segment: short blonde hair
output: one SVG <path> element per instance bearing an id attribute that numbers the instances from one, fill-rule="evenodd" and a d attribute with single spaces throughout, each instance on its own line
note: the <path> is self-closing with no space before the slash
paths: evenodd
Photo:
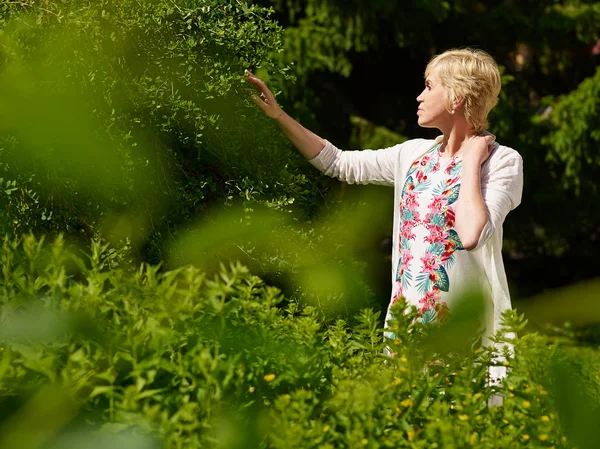
<path id="1" fill-rule="evenodd" d="M 452 107 L 452 103 L 460 99 L 464 99 L 464 112 L 467 122 L 473 126 L 476 134 L 480 134 L 487 129 L 488 125 L 487 117 L 492 108 L 498 103 L 498 98 L 501 88 L 501 78 L 497 64 L 489 54 L 482 50 L 466 48 L 450 50 L 434 57 L 427 66 L 424 77 L 428 77 L 435 69 L 443 86 L 447 91 L 446 103 L 449 111 Z"/>

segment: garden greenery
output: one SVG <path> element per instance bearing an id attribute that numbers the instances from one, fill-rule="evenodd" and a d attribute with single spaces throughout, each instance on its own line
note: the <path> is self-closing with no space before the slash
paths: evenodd
<path id="1" fill-rule="evenodd" d="M 325 320 L 317 308 L 292 302 L 239 264 L 224 266 L 212 278 L 190 265 L 166 272 L 147 264 L 136 269 L 125 262 L 127 255 L 94 241 L 86 252 L 66 248 L 62 237 L 48 243 L 28 235 L 20 240 L 5 239 L 0 255 L 2 263 L 2 306 L 0 310 L 0 381 L 2 408 L 0 443 L 14 449 L 96 447 L 114 437 L 117 447 L 214 448 L 334 448 L 461 447 L 504 448 L 526 447 L 594 447 L 597 429 L 590 425 L 597 419 L 600 386 L 588 378 L 589 371 L 600 368 L 598 357 L 583 365 L 572 362 L 556 344 L 550 345 L 545 337 L 532 334 L 515 341 L 515 357 L 508 355 L 509 378 L 502 386 L 492 387 L 485 381 L 494 350 L 489 348 L 471 349 L 471 335 L 456 333 L 477 317 L 457 311 L 454 331 L 414 325 L 416 308 L 402 315 L 402 304 L 396 307 L 398 319 L 390 322 L 398 337 L 389 344 L 394 356 L 386 357 L 377 315 L 370 309 L 361 310 L 352 326 L 345 319 Z M 520 331 L 525 323 L 514 311 L 505 316 L 505 330 Z M 493 394 L 505 396 L 503 407 L 488 407 L 488 400 Z"/>

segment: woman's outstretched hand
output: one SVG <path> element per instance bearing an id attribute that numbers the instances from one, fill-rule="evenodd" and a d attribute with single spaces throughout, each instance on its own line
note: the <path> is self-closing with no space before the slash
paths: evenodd
<path id="1" fill-rule="evenodd" d="M 258 95 L 254 94 L 251 97 L 252 101 L 269 117 L 273 119 L 278 119 L 283 115 L 283 111 L 277 103 L 273 94 L 263 81 L 247 70 L 245 73 L 245 80 L 253 86 Z"/>

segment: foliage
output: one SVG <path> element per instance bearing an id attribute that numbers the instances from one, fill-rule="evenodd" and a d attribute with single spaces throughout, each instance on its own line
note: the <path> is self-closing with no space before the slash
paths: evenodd
<path id="1" fill-rule="evenodd" d="M 550 133 L 542 139 L 542 143 L 552 149 L 547 158 L 549 162 L 562 163 L 566 166 L 561 181 L 568 188 L 573 186 L 579 195 L 581 191 L 596 196 L 598 187 L 593 180 L 595 172 L 594 168 L 600 166 L 600 157 L 597 150 L 600 139 L 600 124 L 598 120 L 600 108 L 600 69 L 597 69 L 595 75 L 584 80 L 577 89 L 548 103 L 546 116 L 539 117 L 540 123 L 549 122 Z"/>
<path id="2" fill-rule="evenodd" d="M 236 263 L 210 278 L 191 265 L 161 273 L 157 266 L 143 265 L 135 271 L 126 263 L 127 251 L 110 251 L 107 245 L 92 241 L 91 252 L 83 257 L 66 250 L 62 237 L 49 244 L 28 235 L 20 240 L 5 240 L 1 251 L 2 269 L 0 325 L 0 390 L 1 394 L 0 441 L 14 448 L 98 447 L 112 437 L 118 447 L 208 448 L 307 447 L 511 447 L 570 447 L 571 438 L 581 448 L 589 447 L 593 435 L 572 424 L 580 420 L 589 423 L 573 403 L 560 404 L 563 379 L 552 374 L 569 360 L 557 345 L 547 346 L 544 337 L 530 334 L 514 342 L 516 358 L 508 355 L 509 376 L 503 385 L 493 388 L 485 380 L 493 349 L 469 349 L 469 335 L 456 337 L 456 331 L 422 327 L 414 322 L 415 310 L 403 315 L 401 303 L 394 307 L 398 319 L 391 322 L 397 338 L 389 344 L 396 356 L 386 357 L 377 315 L 367 308 L 360 313 L 354 326 L 340 319 L 328 323 L 315 308 L 287 301 L 278 289 L 269 286 Z M 598 413 L 600 386 L 587 382 L 589 371 L 598 369 L 600 359 L 586 360 L 579 371 L 570 368 L 568 382 L 589 393 L 585 412 Z M 506 315 L 507 330 L 519 331 L 524 324 L 521 316 Z M 503 407 L 487 407 L 487 400 L 494 394 L 505 394 Z M 473 317 L 463 314 L 452 326 L 463 329 Z M 42 424 L 47 432 L 37 432 Z"/>
<path id="3" fill-rule="evenodd" d="M 210 206 L 224 206 L 238 200 L 247 203 L 264 203 L 275 209 L 312 214 L 317 183 L 309 183 L 299 156 L 290 157 L 289 144 L 264 118 L 259 117 L 241 92 L 243 70 L 258 67 L 269 72 L 271 85 L 276 89 L 279 81 L 290 76 L 287 68 L 276 61 L 282 45 L 282 30 L 270 17 L 270 10 L 240 2 L 151 1 L 95 1 L 41 2 L 33 0 L 2 5 L 2 135 L 0 175 L 2 179 L 3 230 L 17 234 L 24 231 L 83 233 L 86 239 L 100 235 L 119 241 L 129 237 L 138 257 L 159 262 L 164 248 L 183 225 L 203 214 Z"/>

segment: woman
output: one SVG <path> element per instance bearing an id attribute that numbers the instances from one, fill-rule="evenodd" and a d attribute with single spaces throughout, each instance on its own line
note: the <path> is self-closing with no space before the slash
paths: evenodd
<path id="1" fill-rule="evenodd" d="M 425 88 L 418 98 L 417 118 L 420 126 L 439 129 L 442 134 L 434 140 L 416 139 L 383 150 L 343 151 L 303 127 L 278 107 L 273 95 L 261 80 L 248 72 L 247 79 L 261 94 L 251 98 L 265 114 L 274 119 L 298 150 L 315 166 L 326 174 L 349 183 L 370 183 L 395 186 L 392 268 L 392 297 L 390 306 L 402 295 L 408 303 L 419 307 L 422 322 L 442 322 L 456 299 L 473 285 L 479 286 L 490 300 L 485 319 L 484 340 L 499 330 L 502 312 L 512 307 L 501 255 L 502 239 L 502 225 L 507 214 L 520 203 L 522 190 L 522 159 L 516 151 L 496 143 L 494 136 L 486 132 L 488 112 L 497 104 L 501 83 L 498 67 L 490 55 L 480 50 L 462 49 L 448 51 L 433 58 L 425 70 Z M 491 374 L 494 379 L 505 376 L 501 371 Z"/>

